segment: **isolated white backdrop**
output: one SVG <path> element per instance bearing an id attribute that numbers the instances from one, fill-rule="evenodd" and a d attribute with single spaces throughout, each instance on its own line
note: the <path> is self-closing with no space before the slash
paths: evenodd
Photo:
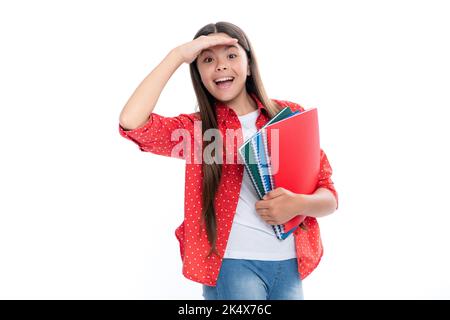
<path id="1" fill-rule="evenodd" d="M 449 217 L 448 152 L 450 89 L 449 11 L 444 1 L 230 1 L 12 1 L 0 3 L 1 50 L 0 55 L 1 178 L 0 225 L 0 299 L 202 299 L 200 285 L 182 277 L 178 243 L 173 232 L 183 219 L 184 166 L 183 160 L 140 152 L 136 145 L 120 136 L 118 130 L 119 113 L 134 89 L 173 47 L 191 40 L 199 28 L 210 22 L 227 21 L 240 25 L 252 41 L 269 97 L 297 102 L 307 108 L 318 107 L 321 128 L 321 142 L 333 168 L 333 178 L 340 197 L 339 211 L 320 220 L 325 252 L 321 264 L 304 282 L 305 299 L 450 299 Z M 186 63 L 177 70 L 161 95 L 154 112 L 168 117 L 194 111 L 196 102 Z"/>

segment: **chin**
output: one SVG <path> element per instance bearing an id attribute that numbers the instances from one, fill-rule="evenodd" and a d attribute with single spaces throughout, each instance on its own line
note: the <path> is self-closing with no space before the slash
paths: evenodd
<path id="1" fill-rule="evenodd" d="M 235 93 L 219 93 L 215 92 L 211 95 L 217 100 L 223 102 L 227 102 L 232 100 L 236 98 L 237 96 L 237 94 Z"/>
<path id="2" fill-rule="evenodd" d="M 212 94 L 216 99 L 220 101 L 225 102 L 231 101 L 237 98 L 241 93 L 243 89 L 243 88 L 240 90 L 233 90 L 229 92 L 220 92 L 214 91 L 214 93 Z"/>

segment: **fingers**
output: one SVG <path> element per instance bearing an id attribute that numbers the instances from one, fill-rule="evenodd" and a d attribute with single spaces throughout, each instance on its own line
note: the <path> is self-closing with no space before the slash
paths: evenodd
<path id="1" fill-rule="evenodd" d="M 221 39 L 217 39 L 218 42 L 220 43 L 224 42 L 229 43 L 234 43 L 238 42 L 238 39 L 233 38 L 229 38 L 223 37 Z"/>
<path id="2" fill-rule="evenodd" d="M 269 210 L 267 209 L 258 209 L 257 212 L 262 219 L 266 221 L 268 220 L 272 220 L 273 218 L 269 212 Z"/>
<path id="3" fill-rule="evenodd" d="M 271 219 L 264 219 L 265 222 L 271 225 L 276 225 L 278 224 L 275 220 Z"/>
<path id="4" fill-rule="evenodd" d="M 205 39 L 208 40 L 207 43 L 207 47 L 215 46 L 217 45 L 224 44 L 228 44 L 237 43 L 238 41 L 238 40 L 234 38 L 230 38 L 222 36 L 206 36 Z"/>
<path id="5" fill-rule="evenodd" d="M 237 39 L 236 38 L 226 37 L 222 35 L 214 35 L 212 36 L 207 36 L 207 38 L 213 39 L 215 41 L 220 41 L 218 42 L 227 41 L 237 41 Z"/>
<path id="6" fill-rule="evenodd" d="M 263 200 L 258 200 L 260 201 L 256 201 L 255 206 L 256 209 L 265 209 L 270 208 L 270 204 L 269 201 Z"/>
<path id="7" fill-rule="evenodd" d="M 257 209 L 257 212 L 262 219 L 267 223 L 271 225 L 275 225 L 279 224 L 275 218 L 270 212 L 268 209 Z"/>
<path id="8" fill-rule="evenodd" d="M 230 38 L 220 35 L 221 36 L 214 35 L 216 36 L 207 36 L 203 35 L 198 38 L 195 40 L 200 39 L 197 45 L 197 48 L 195 53 L 195 57 L 194 59 L 200 55 L 202 51 L 210 47 L 213 47 L 219 45 L 234 44 L 238 42 L 238 40 L 234 38 Z"/>

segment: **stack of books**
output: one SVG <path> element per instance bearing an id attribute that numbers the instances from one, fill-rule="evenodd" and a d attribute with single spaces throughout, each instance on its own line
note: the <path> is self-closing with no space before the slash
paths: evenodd
<path id="1" fill-rule="evenodd" d="M 285 107 L 257 132 L 243 143 L 238 150 L 240 156 L 250 177 L 257 194 L 261 200 L 266 193 L 276 188 L 282 187 L 294 193 L 311 194 L 316 190 L 320 168 L 320 148 L 318 118 L 317 109 L 313 108 L 302 112 L 298 111 L 292 112 L 289 107 Z M 272 225 L 276 237 L 281 240 L 285 239 L 300 226 L 305 217 L 300 214 L 282 225 Z"/>

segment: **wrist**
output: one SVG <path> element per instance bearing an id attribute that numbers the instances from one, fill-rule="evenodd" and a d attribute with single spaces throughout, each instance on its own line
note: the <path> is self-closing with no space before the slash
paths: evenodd
<path id="1" fill-rule="evenodd" d="M 183 58 L 178 48 L 179 47 L 175 47 L 169 52 L 169 56 L 171 56 L 173 60 L 175 60 L 178 65 L 182 65 L 184 61 L 183 62 Z"/>
<path id="2" fill-rule="evenodd" d="M 336 203 L 334 195 L 326 188 L 318 188 L 314 193 L 310 194 L 298 194 L 294 197 L 296 197 L 297 208 L 299 208 L 299 214 L 301 215 L 313 217 L 317 218 L 332 214 L 335 210 Z"/>
<path id="3" fill-rule="evenodd" d="M 295 194 L 294 196 L 294 200 L 295 206 L 298 212 L 297 216 L 298 215 L 307 215 L 308 207 L 309 207 L 310 199 L 311 196 L 306 194 Z"/>

